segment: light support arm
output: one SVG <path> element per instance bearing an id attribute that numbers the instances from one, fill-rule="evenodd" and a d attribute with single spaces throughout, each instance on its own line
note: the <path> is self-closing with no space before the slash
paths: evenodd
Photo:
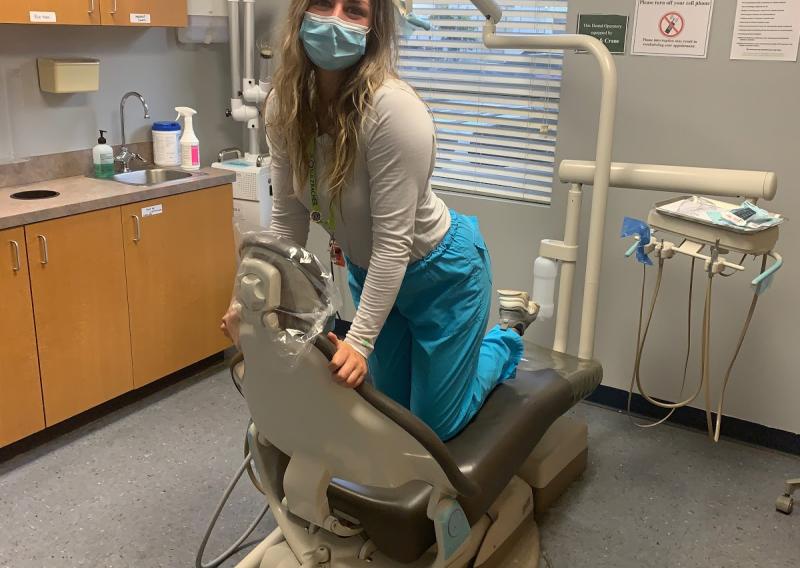
<path id="1" fill-rule="evenodd" d="M 488 20 L 496 24 L 500 22 L 503 13 L 501 7 L 493 0 L 471 0 L 472 2 L 484 16 Z"/>
<path id="2" fill-rule="evenodd" d="M 696 195 L 708 195 L 771 200 L 776 196 L 778 185 L 777 175 L 773 172 L 692 167 L 655 164 L 621 163 L 611 163 L 610 185 L 615 188 L 684 193 Z M 592 161 L 563 160 L 559 167 L 559 179 L 565 183 L 591 184 L 595 174 L 595 165 Z"/>
<path id="3" fill-rule="evenodd" d="M 232 98 L 239 98 L 239 92 L 242 84 L 240 54 L 241 47 L 240 34 L 239 0 L 228 0 L 229 35 L 230 37 L 230 58 L 232 89 Z"/>
<path id="4" fill-rule="evenodd" d="M 228 116 L 244 124 L 248 139 L 246 157 L 248 161 L 255 162 L 259 153 L 259 106 L 266 100 L 267 94 L 266 83 L 255 80 L 255 0 L 228 0 L 232 94 Z M 240 7 L 244 4 L 244 21 L 240 21 Z M 242 51 L 243 53 L 244 73 L 242 69 Z"/>
<path id="5" fill-rule="evenodd" d="M 536 49 L 576 49 L 586 51 L 594 57 L 600 68 L 602 80 L 601 103 L 593 182 L 593 191 L 581 323 L 578 357 L 591 360 L 594 353 L 594 343 L 607 201 L 610 177 L 614 127 L 616 115 L 618 80 L 616 65 L 612 55 L 602 42 L 591 36 L 576 34 L 514 36 L 497 34 L 495 16 L 502 13 L 494 0 L 471 0 L 488 19 L 483 35 L 485 45 L 490 48 L 531 50 Z"/>
<path id="6" fill-rule="evenodd" d="M 244 6 L 244 33 L 243 40 L 244 62 L 244 71 L 245 79 L 253 80 L 255 72 L 255 62 L 254 58 L 255 54 L 255 0 L 240 0 Z"/>
<path id="7" fill-rule="evenodd" d="M 255 76 L 255 50 L 256 46 L 255 39 L 255 0 L 240 0 L 244 6 L 244 76 L 242 80 L 241 91 L 245 102 L 260 105 L 266 100 L 268 92 L 267 84 L 258 80 Z"/>

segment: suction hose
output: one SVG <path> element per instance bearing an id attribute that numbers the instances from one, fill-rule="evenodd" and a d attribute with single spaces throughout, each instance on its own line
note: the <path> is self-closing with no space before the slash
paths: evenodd
<path id="1" fill-rule="evenodd" d="M 224 492 L 207 528 L 197 553 L 195 565 L 196 568 L 217 568 L 237 552 L 245 541 L 255 529 L 270 508 L 266 504 L 245 532 L 227 549 L 215 559 L 207 563 L 203 563 L 203 558 L 208 541 L 226 503 L 246 470 L 250 478 L 256 488 L 262 493 L 264 492 L 253 471 L 251 465 L 252 454 L 249 449 L 248 441 L 246 436 L 245 441 L 245 458 Z"/>
<path id="2" fill-rule="evenodd" d="M 645 400 L 656 406 L 669 410 L 667 415 L 656 422 L 635 425 L 645 428 L 653 427 L 663 423 L 671 417 L 676 409 L 687 406 L 696 400 L 701 391 L 705 391 L 705 409 L 708 432 L 714 442 L 718 442 L 720 437 L 725 395 L 735 363 L 738 357 L 750 326 L 758 300 L 758 292 L 754 294 L 734 352 L 724 376 L 715 418 L 711 410 L 710 390 L 711 386 L 710 351 L 713 273 L 708 271 L 702 326 L 701 353 L 701 376 L 695 392 L 691 397 L 676 403 L 662 402 L 650 396 L 643 388 L 641 377 L 641 360 L 662 283 L 664 267 L 664 258 L 660 257 L 655 285 L 646 321 L 644 317 L 644 309 L 646 276 L 643 274 L 634 368 L 628 395 L 627 412 L 631 417 L 631 407 L 634 385 Z M 689 310 L 687 330 L 687 346 L 681 390 L 678 399 L 682 396 L 685 388 L 691 348 L 691 310 L 695 262 L 692 258 L 689 288 Z M 767 259 L 766 254 L 762 258 L 761 273 L 765 270 Z"/>
<path id="3" fill-rule="evenodd" d="M 651 428 L 662 424 L 671 418 L 677 408 L 669 408 L 669 412 L 660 420 L 648 423 L 638 423 L 632 419 L 631 409 L 634 386 L 636 383 L 641 361 L 641 354 L 643 350 L 647 331 L 642 338 L 642 329 L 644 310 L 647 266 L 643 265 L 642 285 L 637 332 L 637 343 L 636 360 L 639 364 L 635 363 L 631 378 L 627 402 L 627 413 L 635 425 L 642 428 Z M 695 259 L 691 258 L 687 316 L 687 346 L 683 369 L 682 383 L 678 398 L 682 397 L 687 381 L 689 361 L 691 353 L 692 339 L 692 316 L 694 281 Z M 653 301 L 648 319 L 648 329 L 653 313 L 663 273 L 663 259 L 659 259 L 658 276 Z"/>

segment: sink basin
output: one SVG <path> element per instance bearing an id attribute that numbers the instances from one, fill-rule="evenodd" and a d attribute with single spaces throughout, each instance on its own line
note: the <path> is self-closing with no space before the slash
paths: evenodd
<path id="1" fill-rule="evenodd" d="M 168 182 L 192 177 L 192 174 L 184 171 L 167 169 L 151 169 L 149 170 L 141 170 L 117 174 L 112 177 L 113 180 L 124 184 L 142 186 L 152 186 Z"/>
<path id="2" fill-rule="evenodd" d="M 29 200 L 46 199 L 56 197 L 60 195 L 58 192 L 50 190 L 28 190 L 26 191 L 18 192 L 11 195 L 11 199 L 25 200 Z"/>

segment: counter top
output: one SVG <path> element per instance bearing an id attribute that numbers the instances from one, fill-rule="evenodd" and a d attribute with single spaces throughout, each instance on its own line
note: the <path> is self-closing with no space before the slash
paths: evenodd
<path id="1" fill-rule="evenodd" d="M 151 186 L 137 186 L 127 185 L 111 180 L 104 180 L 81 176 L 58 179 L 28 185 L 0 188 L 0 229 L 4 229 L 97 210 L 189 192 L 235 182 L 235 173 L 212 168 L 204 168 L 197 172 L 192 172 L 192 177 Z M 61 194 L 56 197 L 36 200 L 19 200 L 11 198 L 11 194 L 29 190 L 52 190 Z"/>

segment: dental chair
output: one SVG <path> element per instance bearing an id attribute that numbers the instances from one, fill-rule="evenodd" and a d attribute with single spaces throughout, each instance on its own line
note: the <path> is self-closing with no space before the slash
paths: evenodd
<path id="1" fill-rule="evenodd" d="M 529 344 L 516 378 L 498 386 L 474 420 L 454 439 L 444 444 L 427 425 L 367 383 L 354 391 L 334 383 L 328 365 L 335 349 L 326 336 L 335 315 L 335 292 L 327 272 L 313 255 L 291 243 L 260 233 L 249 233 L 242 238 L 235 299 L 241 306 L 240 345 L 243 357 L 234 360 L 232 375 L 247 402 L 252 419 L 246 438 L 259 488 L 263 491 L 279 527 L 239 564 L 240 568 L 382 567 L 506 566 L 503 556 L 521 532 L 528 531 L 524 566 L 537 567 L 540 553 L 534 514 L 546 508 L 584 471 L 587 459 L 587 425 L 562 417 L 571 407 L 591 393 L 602 380 L 602 366 Z"/>

